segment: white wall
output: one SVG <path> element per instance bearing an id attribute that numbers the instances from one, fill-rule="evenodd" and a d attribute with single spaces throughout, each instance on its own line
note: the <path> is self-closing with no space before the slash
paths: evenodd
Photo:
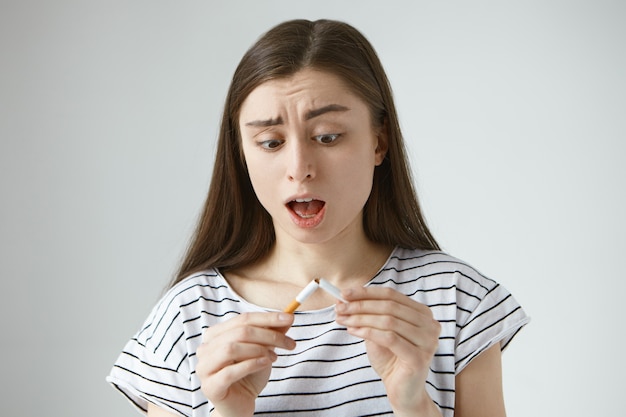
<path id="1" fill-rule="evenodd" d="M 431 1 L 182 1 L 1 1 L 0 12 L 0 238 L 2 390 L 0 416 L 135 416 L 124 399 L 103 381 L 120 349 L 142 321 L 173 273 L 204 197 L 210 175 L 219 115 L 230 75 L 243 52 L 264 31 L 284 19 L 329 17 L 345 20 L 363 31 L 377 48 L 393 84 L 426 215 L 445 249 L 473 264 L 511 290 L 533 318 L 504 356 L 508 416 L 618 416 L 623 373 L 620 300 L 626 289 L 618 260 L 626 251 L 625 191 L 626 87 L 626 6 L 620 1 Z"/>

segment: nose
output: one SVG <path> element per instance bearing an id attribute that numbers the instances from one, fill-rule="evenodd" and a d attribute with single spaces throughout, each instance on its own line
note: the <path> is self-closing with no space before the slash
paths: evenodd
<path id="1" fill-rule="evenodd" d="M 313 150 L 300 141 L 293 141 L 290 148 L 287 163 L 287 176 L 289 181 L 300 182 L 310 180 L 315 177 L 315 171 Z"/>

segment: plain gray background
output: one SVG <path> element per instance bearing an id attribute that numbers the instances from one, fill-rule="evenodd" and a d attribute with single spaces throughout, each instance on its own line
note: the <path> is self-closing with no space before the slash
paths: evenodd
<path id="1" fill-rule="evenodd" d="M 137 413 L 103 379 L 123 346 L 145 318 L 175 270 L 205 195 L 210 175 L 219 116 L 229 79 L 241 55 L 261 33 L 285 19 L 326 17 L 345 20 L 364 32 L 378 51 L 391 79 L 423 206 L 435 234 L 447 251 L 468 261 L 512 291 L 533 319 L 504 354 L 505 392 L 509 416 L 613 416 L 621 414 L 624 366 L 622 355 L 624 272 L 620 266 L 626 250 L 625 194 L 626 84 L 626 8 L 621 1 L 312 1 L 0 1 L 0 238 L 2 390 L 0 416 L 133 416 Z"/>

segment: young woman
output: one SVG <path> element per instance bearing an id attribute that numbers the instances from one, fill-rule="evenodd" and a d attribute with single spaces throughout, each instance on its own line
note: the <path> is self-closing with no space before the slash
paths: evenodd
<path id="1" fill-rule="evenodd" d="M 415 195 L 388 79 L 371 45 L 356 29 L 339 21 L 289 21 L 270 30 L 245 54 L 234 75 L 225 106 L 212 182 L 198 228 L 176 280 L 117 360 L 108 380 L 149 416 L 242 416 L 263 415 L 312 416 L 447 416 L 479 417 L 504 416 L 500 353 L 528 319 L 514 298 L 502 287 L 467 264 L 440 251 L 423 218 Z M 346 304 L 321 291 L 314 292 L 294 315 L 281 311 L 313 278 L 323 278 L 341 288 Z"/>

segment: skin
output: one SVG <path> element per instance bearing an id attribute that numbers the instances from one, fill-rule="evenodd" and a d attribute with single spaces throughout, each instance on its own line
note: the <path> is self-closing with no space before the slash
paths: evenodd
<path id="1" fill-rule="evenodd" d="M 324 277 L 343 290 L 342 295 L 349 303 L 336 305 L 337 322 L 347 327 L 348 332 L 365 340 L 369 361 L 384 383 L 389 400 L 396 416 L 442 416 L 426 392 L 425 383 L 430 363 L 437 348 L 441 328 L 429 308 L 392 289 L 362 287 L 385 262 L 392 248 L 381 246 L 368 240 L 362 228 L 363 207 L 371 191 L 374 168 L 382 162 L 386 149 L 386 138 L 381 130 L 372 125 L 368 107 L 340 79 L 332 74 L 305 69 L 289 78 L 269 81 L 256 88 L 243 103 L 240 118 L 243 150 L 255 193 L 274 221 L 277 242 L 268 256 L 255 264 L 227 273 L 226 277 L 232 287 L 247 301 L 280 311 L 312 277 Z M 296 343 L 285 334 L 293 322 L 293 315 L 273 312 L 243 314 L 207 329 L 197 353 L 197 372 L 203 392 L 216 408 L 212 416 L 252 416 L 255 400 L 268 382 L 276 348 L 293 349 Z M 471 362 L 457 377 L 456 415 L 464 417 L 505 416 L 502 397 L 500 353 L 496 345 Z M 323 211 L 304 220 L 295 214 L 289 201 L 309 198 L 323 201 Z M 335 300 L 319 290 L 303 304 L 302 309 L 318 309 L 334 304 Z M 173 416 L 151 404 L 147 414 L 152 417 Z"/>
<path id="2" fill-rule="evenodd" d="M 272 217 L 278 240 L 294 240 L 296 244 L 325 244 L 345 237 L 354 240 L 365 240 L 361 224 L 362 210 L 371 191 L 374 168 L 382 162 L 386 149 L 381 140 L 381 133 L 372 127 L 369 111 L 365 103 L 350 92 L 336 76 L 306 69 L 287 79 L 271 81 L 257 87 L 246 99 L 241 109 L 240 126 L 242 133 L 242 144 L 251 181 L 258 199 Z M 284 204 L 296 198 L 314 198 L 325 202 L 325 214 L 321 224 L 314 227 L 305 227 L 295 224 Z"/>

